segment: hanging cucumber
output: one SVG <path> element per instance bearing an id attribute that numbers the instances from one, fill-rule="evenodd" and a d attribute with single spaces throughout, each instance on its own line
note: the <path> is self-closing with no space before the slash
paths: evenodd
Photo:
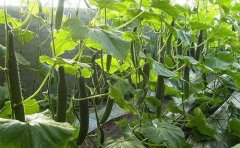
<path id="1" fill-rule="evenodd" d="M 102 124 L 106 122 L 109 117 L 111 113 L 114 102 L 114 100 L 110 98 L 108 98 L 105 110 L 100 120 L 100 124 Z M 107 61 L 106 66 L 107 72 L 109 72 L 111 64 L 112 57 L 111 55 L 107 55 Z"/>
<path id="2" fill-rule="evenodd" d="M 193 57 L 194 59 L 195 55 L 195 50 L 194 45 L 195 47 L 194 42 L 191 43 L 191 44 L 189 56 Z"/>
<path id="3" fill-rule="evenodd" d="M 66 120 L 67 101 L 67 86 L 65 78 L 65 73 L 64 68 L 65 67 L 61 66 L 57 69 L 59 70 L 59 75 L 58 92 L 57 109 L 56 121 L 59 122 L 65 122 Z"/>
<path id="4" fill-rule="evenodd" d="M 184 79 L 183 86 L 183 100 L 188 99 L 190 91 L 190 69 L 188 65 L 187 64 L 184 68 L 183 75 L 183 81 Z M 190 55 L 190 51 L 188 51 L 187 54 L 188 57 Z"/>
<path id="5" fill-rule="evenodd" d="M 195 56 L 196 60 L 200 60 L 202 49 L 203 51 L 204 44 L 203 46 L 204 36 L 204 31 L 202 30 L 201 29 L 198 37 L 198 41 L 197 45 L 196 54 Z"/>
<path id="6" fill-rule="evenodd" d="M 164 76 L 158 75 L 157 82 L 156 91 L 155 96 L 160 102 L 161 103 L 159 107 L 157 107 L 157 109 L 156 114 L 158 118 L 161 116 L 162 106 L 164 98 Z M 164 58 L 165 50 L 162 50 L 160 53 L 159 62 L 163 64 L 164 64 Z M 163 41 L 161 37 L 160 44 L 161 42 L 159 49 L 161 49 L 163 44 L 162 43 Z"/>
<path id="7" fill-rule="evenodd" d="M 89 111 L 88 100 L 81 100 L 83 101 L 79 101 L 80 118 L 80 128 L 78 137 L 77 142 L 78 145 L 81 145 L 84 141 L 87 135 L 89 126 Z M 87 97 L 86 87 L 85 84 L 85 80 L 83 76 L 80 76 L 79 81 L 80 98 L 80 99 L 83 98 Z"/>
<path id="8" fill-rule="evenodd" d="M 107 72 L 109 72 L 111 66 L 112 56 L 113 55 L 107 55 L 106 69 Z"/>
<path id="9" fill-rule="evenodd" d="M 100 124 L 102 124 L 106 122 L 109 117 L 111 113 L 114 102 L 114 99 L 108 98 L 108 99 L 105 110 L 100 120 Z"/>
<path id="10" fill-rule="evenodd" d="M 14 45 L 14 36 L 12 31 L 11 30 L 7 30 L 7 37 L 6 35 L 7 42 L 6 59 L 5 57 L 6 66 L 7 70 L 8 68 L 7 75 L 9 81 L 10 99 L 13 112 L 14 115 L 17 120 L 24 122 L 25 120 L 24 108 L 22 102 L 22 96 L 20 79 L 19 70 L 15 54 Z"/>
<path id="11" fill-rule="evenodd" d="M 59 0 L 58 3 L 56 14 L 55 25 L 56 30 L 59 30 L 61 26 L 63 14 L 64 8 L 64 4 L 65 0 Z"/>
<path id="12" fill-rule="evenodd" d="M 174 33 L 170 32 L 169 36 L 166 42 L 167 42 L 166 45 L 166 54 L 170 57 L 172 58 L 172 38 L 173 34 Z M 174 21 L 173 22 L 172 20 L 171 25 L 173 28 L 175 24 L 174 25 Z"/>

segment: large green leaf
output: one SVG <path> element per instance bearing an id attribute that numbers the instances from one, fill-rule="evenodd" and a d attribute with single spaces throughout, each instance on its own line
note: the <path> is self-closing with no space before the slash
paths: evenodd
<path id="1" fill-rule="evenodd" d="M 68 19 L 66 22 L 65 21 L 63 25 L 64 29 L 68 30 L 70 34 L 74 41 L 75 40 L 83 40 L 87 38 L 88 36 L 89 29 L 86 25 L 85 27 L 84 24 L 77 18 L 72 18 Z"/>
<path id="2" fill-rule="evenodd" d="M 119 68 L 120 67 L 117 59 L 113 57 L 112 56 L 110 70 L 109 69 L 109 74 L 112 74 L 116 72 Z M 103 55 L 102 60 L 103 58 L 103 63 L 104 71 L 108 70 L 107 69 L 107 55 L 105 55 L 107 54 Z M 99 58 L 94 61 L 102 68 L 102 65 L 101 58 Z"/>
<path id="3" fill-rule="evenodd" d="M 216 71 L 223 70 L 228 70 L 232 67 L 237 65 L 235 61 L 235 59 L 232 54 L 226 54 L 222 53 L 216 57 L 214 56 L 207 56 L 205 59 L 205 65 Z"/>
<path id="4" fill-rule="evenodd" d="M 124 96 L 120 90 L 116 87 L 115 86 L 111 86 L 109 90 L 109 96 L 113 99 L 115 99 L 118 106 L 123 109 L 131 112 L 134 114 L 138 113 L 137 112 L 133 105 L 129 103 L 126 101 L 125 102 Z"/>
<path id="5" fill-rule="evenodd" d="M 177 33 L 180 40 L 181 38 L 181 40 L 185 45 L 189 45 L 191 42 L 191 34 L 188 33 L 183 30 L 177 30 Z"/>
<path id="6" fill-rule="evenodd" d="M 51 119 L 51 115 L 50 111 L 46 110 L 46 111 L 37 114 L 29 115 L 26 116 L 26 122 L 21 122 L 17 120 L 7 119 L 0 118 L 0 126 L 1 124 L 0 133 L 0 147 L 7 148 L 44 148 L 48 147 L 55 148 L 64 147 L 69 148 L 73 146 L 73 145 L 70 146 L 69 140 L 72 135 L 74 130 L 69 123 L 58 123 Z"/>
<path id="7" fill-rule="evenodd" d="M 145 146 L 141 144 L 141 142 L 137 140 L 132 140 L 132 139 L 130 140 L 122 138 L 121 138 L 117 140 L 112 140 L 107 142 L 104 146 L 104 148 L 145 148 Z"/>
<path id="8" fill-rule="evenodd" d="M 209 24 L 207 24 L 195 21 L 196 22 L 189 22 L 190 25 L 192 29 L 196 29 L 199 30 L 203 29 L 207 29 L 211 27 Z"/>
<path id="9" fill-rule="evenodd" d="M 23 102 L 24 110 L 25 114 L 28 115 L 32 114 L 40 112 L 39 111 L 39 107 L 38 103 L 36 99 L 30 99 L 28 100 Z M 12 114 L 12 111 L 10 101 L 6 101 L 8 102 L 5 102 L 5 106 L 1 109 L 3 110 L 0 110 L 0 117 L 3 118 L 11 118 Z"/>
<path id="10" fill-rule="evenodd" d="M 175 7 L 171 5 L 169 0 L 152 0 L 152 7 L 157 8 L 158 8 L 166 13 L 171 16 L 176 17 L 179 15 L 178 11 Z"/>
<path id="11" fill-rule="evenodd" d="M 15 54 L 16 56 L 17 62 L 22 65 L 30 65 L 30 62 L 24 58 L 22 54 L 16 52 Z M 6 47 L 0 44 L 0 58 L 5 58 Z"/>
<path id="12" fill-rule="evenodd" d="M 228 122 L 231 132 L 232 133 L 240 137 L 240 120 L 235 118 L 231 120 L 230 119 L 229 124 Z"/>
<path id="13" fill-rule="evenodd" d="M 192 57 L 188 56 L 176 55 L 177 58 L 181 60 L 185 63 L 192 65 L 195 65 L 199 63 L 199 62 Z"/>
<path id="14" fill-rule="evenodd" d="M 238 144 L 237 144 L 230 148 L 240 148 L 240 143 Z"/>
<path id="15" fill-rule="evenodd" d="M 167 147 L 172 148 L 183 148 L 185 145 L 184 134 L 181 128 L 180 128 L 169 123 L 161 122 L 157 122 L 153 124 L 155 125 L 144 125 L 140 131 L 146 139 L 147 137 L 149 141 L 155 144 L 166 144 Z"/>
<path id="16" fill-rule="evenodd" d="M 90 4 L 97 6 L 101 9 L 104 8 L 111 8 L 111 6 L 115 3 L 117 2 L 114 0 L 89 0 Z"/>
<path id="17" fill-rule="evenodd" d="M 54 58 L 52 58 L 48 56 L 42 55 L 44 56 L 40 56 L 39 59 L 41 63 L 46 63 L 52 66 L 56 65 L 58 66 L 62 66 L 66 69 L 65 70 L 66 73 L 75 75 L 79 68 L 82 67 L 80 68 L 85 67 L 89 67 L 87 68 L 91 67 L 89 65 L 85 63 L 81 63 L 77 61 L 75 61 L 71 59 L 66 59 L 58 57 Z"/>
<path id="18" fill-rule="evenodd" d="M 27 43 L 34 39 L 38 37 L 37 34 L 29 30 L 25 29 L 21 29 L 17 30 L 17 38 L 24 43 Z"/>
<path id="19" fill-rule="evenodd" d="M 208 123 L 205 116 L 202 112 L 200 108 L 195 108 L 194 110 L 194 114 L 189 116 L 188 118 L 189 120 L 189 127 L 196 128 L 201 134 L 209 136 L 214 138 L 216 133 L 216 130 L 209 124 Z"/>
<path id="20" fill-rule="evenodd" d="M 173 72 L 164 67 L 164 65 L 156 61 L 154 61 L 152 62 L 153 70 L 155 73 L 155 74 L 167 77 L 174 77 L 175 75 Z"/>
<path id="21" fill-rule="evenodd" d="M 16 52 L 15 54 L 16 56 L 17 62 L 22 65 L 25 65 L 26 66 L 31 64 L 29 61 L 24 58 L 22 54 Z"/>
<path id="22" fill-rule="evenodd" d="M 99 44 L 100 44 L 104 51 L 105 50 L 107 51 L 105 52 L 114 56 L 120 60 L 123 61 L 127 57 L 130 47 L 130 46 L 129 42 L 124 41 L 121 37 L 117 36 L 117 35 L 107 31 L 99 29 L 93 29 L 89 32 L 90 38 L 91 40 Z"/>
<path id="23" fill-rule="evenodd" d="M 56 56 L 58 56 L 62 54 L 66 51 L 73 50 L 78 44 L 78 43 L 74 41 L 69 31 L 63 30 L 61 30 L 54 35 L 55 36 L 54 43 Z M 52 51 L 54 51 L 53 43 L 52 41 L 51 46 Z"/>

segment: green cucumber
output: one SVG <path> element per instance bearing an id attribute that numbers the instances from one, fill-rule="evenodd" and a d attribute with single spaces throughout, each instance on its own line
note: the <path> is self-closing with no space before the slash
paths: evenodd
<path id="1" fill-rule="evenodd" d="M 55 22 L 55 26 L 56 30 L 59 30 L 61 27 L 62 20 L 64 8 L 64 4 L 65 0 L 59 0 L 58 3 L 56 14 Z"/>
<path id="2" fill-rule="evenodd" d="M 77 140 L 77 144 L 80 145 L 83 143 L 88 133 L 89 123 L 89 110 L 88 99 L 86 100 L 79 101 L 79 105 L 80 115 L 79 120 L 80 118 L 80 127 L 79 134 Z M 87 95 L 85 83 L 85 78 L 82 76 L 80 76 L 79 81 L 80 98 L 80 99 L 83 98 L 87 97 Z"/>
<path id="3" fill-rule="evenodd" d="M 203 46 L 204 38 L 204 31 L 202 30 L 201 29 L 198 37 L 198 41 L 197 45 L 196 54 L 195 56 L 196 60 L 200 60 L 201 55 L 204 45 Z"/>
<path id="4" fill-rule="evenodd" d="M 190 83 L 189 79 L 189 75 L 190 69 L 188 65 L 187 64 L 184 68 L 183 75 L 184 82 L 183 83 L 183 94 L 184 92 L 183 96 L 183 100 L 188 99 L 189 95 L 190 84 L 188 83 Z"/>
<path id="5" fill-rule="evenodd" d="M 111 113 L 114 102 L 114 99 L 108 98 L 108 99 L 105 110 L 100 120 L 100 124 L 102 124 L 106 122 L 109 117 Z"/>
<path id="6" fill-rule="evenodd" d="M 16 119 L 23 122 L 25 121 L 24 107 L 22 101 L 22 93 L 20 80 L 19 69 L 16 58 L 15 54 L 14 43 L 14 36 L 12 31 L 7 31 L 7 41 L 6 59 L 6 68 L 8 69 L 7 74 L 7 78 L 9 82 L 10 98 L 12 108 L 15 119 Z"/>
<path id="7" fill-rule="evenodd" d="M 111 71 L 110 70 L 112 58 L 112 55 L 107 55 L 106 69 L 107 72 Z"/>
<path id="8" fill-rule="evenodd" d="M 161 116 L 162 106 L 164 99 L 164 88 L 165 90 L 164 85 L 164 76 L 158 75 L 157 82 L 155 97 L 161 102 L 160 106 L 158 107 L 157 108 L 156 114 L 158 118 Z M 164 64 L 164 58 L 165 50 L 162 50 L 160 54 L 159 62 L 163 64 Z M 162 38 L 161 37 L 160 43 L 162 43 Z M 161 44 L 160 48 L 159 49 L 163 48 L 161 46 L 164 44 Z"/>
<path id="9" fill-rule="evenodd" d="M 172 38 L 173 34 L 171 31 L 167 40 L 166 47 L 166 54 L 170 57 L 172 57 Z M 174 21 L 172 21 L 171 26 L 174 27 Z"/>
<path id="10" fill-rule="evenodd" d="M 57 109 L 56 121 L 59 122 L 65 122 L 66 120 L 67 103 L 67 86 L 65 78 L 65 73 L 64 68 L 65 67 L 61 66 L 57 69 L 59 70 L 59 75 L 58 92 Z"/>

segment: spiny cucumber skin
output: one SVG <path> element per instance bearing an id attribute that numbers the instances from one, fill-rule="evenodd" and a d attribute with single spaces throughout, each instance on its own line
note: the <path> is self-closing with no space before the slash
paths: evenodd
<path id="1" fill-rule="evenodd" d="M 100 144 L 99 148 L 102 148 L 105 140 L 104 132 L 102 128 L 100 126 L 99 131 L 100 137 L 99 138 L 101 139 L 99 139 L 101 146 Z"/>
<path id="2" fill-rule="evenodd" d="M 100 120 L 100 124 L 102 124 L 106 122 L 109 117 L 111 113 L 114 102 L 114 100 L 110 98 L 108 98 L 107 104 L 104 112 Z"/>
<path id="3" fill-rule="evenodd" d="M 80 118 L 80 128 L 78 137 L 77 142 L 78 145 L 81 145 L 84 141 L 88 133 L 89 123 L 89 111 L 88 100 L 81 100 L 83 101 L 79 101 Z M 84 77 L 82 76 L 80 76 L 79 81 L 80 97 L 80 98 L 84 98 L 87 97 L 85 82 Z"/>
<path id="4" fill-rule="evenodd" d="M 20 79 L 19 70 L 15 54 L 14 45 L 14 41 L 13 43 L 14 37 L 14 36 L 12 32 L 10 31 L 8 32 L 7 33 L 7 46 L 6 61 L 6 65 L 8 69 L 8 77 L 10 89 L 10 94 L 11 100 L 10 98 L 12 108 L 14 113 L 15 119 L 16 119 L 23 122 L 25 121 L 25 118 L 24 107 L 22 103 L 22 96 Z"/>
<path id="5" fill-rule="evenodd" d="M 165 90 L 164 85 L 164 77 L 160 75 L 158 75 L 157 83 L 156 94 L 157 95 L 155 95 L 158 100 L 159 100 L 161 104 L 160 107 L 157 107 L 157 116 L 158 118 L 162 115 L 161 114 L 162 107 L 161 107 L 163 102 L 164 96 L 164 88 Z"/>
<path id="6" fill-rule="evenodd" d="M 112 58 L 112 55 L 107 55 L 107 58 L 106 69 L 108 73 L 110 70 Z"/>
<path id="7" fill-rule="evenodd" d="M 66 82 L 65 75 L 64 67 L 62 66 L 61 65 L 58 69 L 59 71 L 59 75 L 58 92 L 57 109 L 56 121 L 59 122 L 65 122 L 66 120 L 67 101 L 67 86 Z"/>
<path id="8" fill-rule="evenodd" d="M 190 73 L 189 75 L 190 69 L 188 65 L 186 65 L 184 69 L 183 75 L 184 73 L 183 78 L 185 81 L 184 80 L 183 85 L 184 98 L 182 99 L 186 100 L 184 99 L 188 99 L 189 95 L 190 91 L 189 93 L 190 89 L 190 86 L 189 81 L 190 83 L 189 79 L 191 79 L 189 77 Z"/>
<path id="9" fill-rule="evenodd" d="M 56 14 L 55 25 L 56 30 L 59 30 L 61 27 L 62 20 L 64 8 L 64 4 L 65 0 L 59 0 Z"/>
<path id="10" fill-rule="evenodd" d="M 196 55 L 195 56 L 196 60 L 200 60 L 202 49 L 203 51 L 203 45 L 199 45 L 203 43 L 204 39 L 204 31 L 202 30 L 200 30 L 200 34 L 199 32 L 197 47 L 198 46 L 196 50 Z"/>

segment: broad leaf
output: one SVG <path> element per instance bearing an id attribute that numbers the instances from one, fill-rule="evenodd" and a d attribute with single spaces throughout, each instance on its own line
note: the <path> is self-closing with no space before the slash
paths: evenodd
<path id="1" fill-rule="evenodd" d="M 108 141 L 104 146 L 104 148 L 145 148 L 145 146 L 141 144 L 141 142 L 137 140 L 132 140 L 132 139 L 130 140 L 122 138 L 120 138 L 120 139 Z"/>
<path id="2" fill-rule="evenodd" d="M 166 68 L 165 68 L 163 64 L 159 63 L 160 62 L 153 61 L 152 63 L 153 69 L 155 73 L 155 74 L 167 77 L 174 77 L 175 75 L 175 74 Z"/>
<path id="3" fill-rule="evenodd" d="M 114 56 L 120 60 L 123 61 L 127 57 L 129 50 L 130 46 L 129 42 L 124 41 L 122 38 L 110 32 L 104 30 L 98 29 L 92 29 L 89 34 L 90 35 L 90 39 L 95 42 L 101 45 L 104 51 L 105 50 L 107 51 L 105 52 Z"/>
<path id="4" fill-rule="evenodd" d="M 119 64 L 117 59 L 113 57 L 112 56 L 110 70 L 109 69 L 109 74 L 112 74 L 116 72 L 119 68 Z M 103 60 L 103 63 L 104 71 L 108 70 L 107 69 L 107 55 L 106 54 L 102 56 Z M 97 59 L 95 61 L 102 69 L 102 65 L 101 58 Z"/>
<path id="5" fill-rule="evenodd" d="M 138 113 L 137 112 L 137 111 L 132 104 L 131 104 L 126 101 L 125 102 L 124 96 L 121 92 L 117 87 L 111 86 L 109 90 L 109 96 L 113 99 L 115 99 L 118 106 L 123 109 L 131 112 L 134 114 Z"/>
<path id="6" fill-rule="evenodd" d="M 229 123 L 228 123 L 232 134 L 237 135 L 239 138 L 240 136 L 240 120 L 235 118 L 231 120 L 230 119 Z"/>
<path id="7" fill-rule="evenodd" d="M 189 22 L 190 25 L 192 29 L 198 29 L 196 30 L 207 29 L 211 27 L 209 24 L 207 24 L 199 22 Z"/>
<path id="8" fill-rule="evenodd" d="M 73 145 L 70 146 L 69 143 L 70 138 L 72 135 L 74 130 L 69 123 L 58 123 L 51 119 L 51 114 L 48 110 L 41 113 L 26 116 L 26 122 L 21 122 L 17 120 L 7 119 L 0 118 L 0 126 L 1 124 L 0 132 L 0 147 L 13 148 L 44 148 L 49 147 L 53 148 L 66 147 L 72 147 Z"/>
<path id="9" fill-rule="evenodd" d="M 25 66 L 32 64 L 24 58 L 22 54 L 16 52 L 15 54 L 16 56 L 17 62 L 22 65 L 26 65 Z"/>
<path id="10" fill-rule="evenodd" d="M 54 50 L 53 43 L 52 41 L 51 46 L 52 52 L 55 52 L 56 53 L 56 56 L 62 55 L 65 51 L 72 50 L 79 44 L 73 40 L 70 33 L 68 31 L 64 30 L 61 30 L 55 34 L 54 44 L 55 48 L 55 51 Z"/>
<path id="11" fill-rule="evenodd" d="M 39 59 L 41 63 L 46 63 L 52 66 L 56 65 L 59 66 L 63 66 L 65 68 L 65 72 L 71 74 L 75 75 L 79 68 L 82 67 L 89 67 L 87 68 L 91 67 L 87 64 L 85 63 L 80 63 L 80 62 L 69 59 L 59 58 L 61 57 L 52 58 L 48 56 L 40 56 Z"/>
<path id="12" fill-rule="evenodd" d="M 89 0 L 90 4 L 97 6 L 101 9 L 104 8 L 111 8 L 111 6 L 115 3 L 117 2 L 114 0 L 90 0 L 90 2 Z"/>
<path id="13" fill-rule="evenodd" d="M 240 148 L 240 143 L 236 145 L 235 145 L 232 147 L 230 148 Z"/>
<path id="14" fill-rule="evenodd" d="M 17 62 L 22 65 L 28 65 L 26 66 L 30 65 L 30 62 L 23 57 L 23 55 L 20 55 L 22 54 L 16 52 L 15 54 L 16 56 Z M 0 44 L 0 58 L 5 58 L 6 47 Z"/>
<path id="15" fill-rule="evenodd" d="M 38 37 L 37 34 L 29 30 L 24 29 L 21 29 L 17 30 L 17 36 L 18 40 L 22 41 L 23 43 L 27 43 L 34 39 Z"/>
<path id="16" fill-rule="evenodd" d="M 36 99 L 31 99 L 23 102 L 24 110 L 25 114 L 28 115 L 32 114 L 37 113 L 40 111 L 39 108 L 39 107 L 38 103 Z M 0 112 L 0 117 L 3 118 L 11 118 L 12 114 L 12 111 L 10 101 L 6 101 L 8 102 L 5 102 L 5 106 L 3 108 Z"/>
<path id="17" fill-rule="evenodd" d="M 189 116 L 188 118 L 189 120 L 189 127 L 196 128 L 201 134 L 209 136 L 213 138 L 214 138 L 215 134 L 216 134 L 216 130 L 208 124 L 205 116 L 202 112 L 200 108 L 195 108 L 194 110 L 194 114 Z"/>
<path id="18" fill-rule="evenodd" d="M 87 38 L 88 36 L 89 29 L 86 25 L 85 27 L 82 22 L 77 18 L 71 18 L 67 20 L 63 25 L 64 29 L 68 30 L 70 34 L 70 35 L 73 39 L 74 40 L 83 40 Z"/>
<path id="19" fill-rule="evenodd" d="M 177 32 L 178 36 L 185 45 L 190 45 L 191 41 L 191 34 L 188 33 L 183 30 L 177 30 Z"/>
<path id="20" fill-rule="evenodd" d="M 169 15 L 173 17 L 177 17 L 179 15 L 178 11 L 175 7 L 170 4 L 169 0 L 153 0 L 152 3 L 152 7 L 157 8 L 158 8 Z"/>
<path id="21" fill-rule="evenodd" d="M 194 59 L 193 57 L 187 56 L 177 55 L 176 57 L 181 60 L 185 63 L 192 65 L 195 65 L 199 63 L 199 62 Z"/>
<path id="22" fill-rule="evenodd" d="M 153 125 L 144 125 L 140 131 L 146 139 L 147 137 L 149 141 L 155 144 L 166 144 L 167 147 L 172 148 L 183 148 L 185 145 L 184 134 L 181 128 L 180 128 L 169 123 L 162 122 L 158 122 Z"/>

